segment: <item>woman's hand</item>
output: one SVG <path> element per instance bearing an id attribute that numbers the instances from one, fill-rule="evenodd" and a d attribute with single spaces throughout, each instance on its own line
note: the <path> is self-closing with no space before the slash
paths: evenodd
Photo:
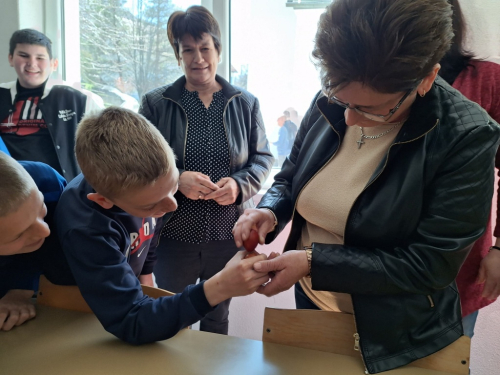
<path id="1" fill-rule="evenodd" d="M 179 180 L 179 186 L 178 190 L 189 199 L 193 200 L 204 199 L 205 196 L 220 188 L 210 180 L 210 177 L 199 172 L 185 171 L 180 175 Z"/>
<path id="2" fill-rule="evenodd" d="M 205 200 L 213 199 L 215 201 L 220 205 L 229 205 L 234 203 L 238 197 L 240 190 L 239 186 L 233 178 L 229 177 L 224 177 L 215 184 L 220 188 L 217 190 L 212 192 L 204 197 Z"/>
<path id="3" fill-rule="evenodd" d="M 269 297 L 289 289 L 291 287 L 298 281 L 309 273 L 309 267 L 306 252 L 302 250 L 290 250 L 270 260 L 261 261 L 254 264 L 254 269 L 258 272 L 264 272 L 271 273 L 271 281 L 264 286 L 259 287 L 257 290 L 258 293 L 263 294 Z"/>
<path id="4" fill-rule="evenodd" d="M 10 331 L 14 326 L 18 326 L 35 317 L 36 313 L 34 305 L 31 300 L 34 292 L 31 290 L 11 290 L 6 293 L 6 295 L 0 299 L 0 329 L 4 331 Z"/>
<path id="5" fill-rule="evenodd" d="M 481 262 L 479 272 L 477 279 L 477 283 L 484 283 L 484 288 L 481 296 L 489 300 L 493 300 L 497 298 L 500 294 L 500 251 L 493 248 Z"/>
<path id="6" fill-rule="evenodd" d="M 266 234 L 272 231 L 274 224 L 274 217 L 270 210 L 264 209 L 246 209 L 240 217 L 233 228 L 232 234 L 233 234 L 235 241 L 237 247 L 241 247 L 243 243 L 249 236 L 252 229 L 255 229 L 259 235 L 259 243 L 264 244 Z"/>

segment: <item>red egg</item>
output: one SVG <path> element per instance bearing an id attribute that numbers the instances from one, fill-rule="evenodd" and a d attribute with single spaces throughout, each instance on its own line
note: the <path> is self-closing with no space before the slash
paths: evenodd
<path id="1" fill-rule="evenodd" d="M 253 252 L 259 243 L 259 236 L 258 232 L 252 229 L 247 239 L 243 241 L 243 245 L 245 249 L 249 252 Z"/>

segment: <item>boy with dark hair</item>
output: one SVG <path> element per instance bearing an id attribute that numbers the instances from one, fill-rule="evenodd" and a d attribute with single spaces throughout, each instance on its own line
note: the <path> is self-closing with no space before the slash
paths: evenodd
<path id="1" fill-rule="evenodd" d="M 80 171 L 74 156 L 74 138 L 77 125 L 84 114 L 99 109 L 99 105 L 90 97 L 71 87 L 62 85 L 53 85 L 49 79 L 51 73 L 57 69 L 58 61 L 52 54 L 51 41 L 43 33 L 30 29 L 15 31 L 10 40 L 9 53 L 8 57 L 11 66 L 16 70 L 18 81 L 0 84 L 0 137 L 13 158 L 17 160 L 27 160 L 44 162 L 59 172 L 68 180 L 74 178 Z"/>
<path id="2" fill-rule="evenodd" d="M 38 279 L 41 273 L 45 274 L 50 281 L 60 284 L 70 284 L 74 282 L 61 249 L 55 233 L 51 233 L 53 214 L 60 195 L 66 184 L 65 179 L 49 166 L 38 162 L 18 162 L 3 152 L 0 152 L 0 220 L 0 330 L 7 331 L 35 316 L 35 309 L 31 299 L 37 288 Z"/>
<path id="3" fill-rule="evenodd" d="M 111 107 L 95 115 L 87 115 L 77 129 L 75 153 L 83 173 L 69 183 L 61 198 L 56 214 L 59 237 L 70 266 L 83 296 L 106 330 L 125 341 L 138 344 L 168 339 L 179 331 L 201 319 L 221 302 L 233 297 L 250 294 L 269 279 L 268 274 L 255 272 L 252 267 L 256 261 L 266 259 L 265 254 L 245 259 L 246 251 L 239 251 L 227 264 L 225 268 L 211 278 L 196 285 L 190 285 L 182 292 L 170 297 L 151 298 L 143 294 L 141 284 L 153 286 L 152 271 L 156 259 L 155 250 L 158 244 L 161 227 L 158 222 L 167 213 L 175 210 L 178 206 L 173 194 L 177 192 L 179 176 L 173 152 L 159 131 L 142 116 L 126 109 Z"/>

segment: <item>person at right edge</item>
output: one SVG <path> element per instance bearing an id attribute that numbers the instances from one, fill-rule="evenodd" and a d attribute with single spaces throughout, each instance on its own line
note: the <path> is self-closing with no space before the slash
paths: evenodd
<path id="1" fill-rule="evenodd" d="M 450 0 L 453 10 L 453 19 L 454 39 L 450 49 L 441 61 L 440 76 L 469 99 L 481 105 L 495 121 L 500 122 L 500 65 L 492 62 L 478 60 L 465 48 L 466 24 L 458 0 Z M 500 294 L 500 206 L 497 206 L 497 217 L 496 226 L 493 234 L 496 238 L 495 246 L 492 246 L 491 217 L 485 232 L 475 243 L 459 273 L 456 281 L 460 295 L 462 310 L 464 334 L 472 338 L 474 334 L 474 329 L 479 310 L 495 301 Z M 500 154 L 497 150 L 495 162 L 497 168 L 500 168 Z"/>
<path id="2" fill-rule="evenodd" d="M 488 222 L 494 187 L 494 160 L 500 137 L 500 128 L 479 105 L 469 100 L 438 76 L 441 60 L 450 47 L 453 38 L 452 7 L 446 0 L 337 0 L 327 7 L 318 24 L 313 55 L 321 71 L 323 89 L 315 97 L 303 120 L 290 155 L 256 209 L 247 209 L 232 230 L 237 245 L 247 238 L 252 228 L 257 228 L 261 242 L 271 242 L 291 219 L 291 230 L 283 254 L 274 259 L 256 262 L 253 266 L 257 272 L 274 272 L 274 278 L 256 291 L 271 297 L 295 285 L 296 307 L 352 313 L 356 326 L 352 343 L 360 352 L 367 373 L 377 373 L 395 368 L 432 354 L 452 343 L 463 335 L 461 308 L 455 279 L 473 244 L 484 232 Z"/>

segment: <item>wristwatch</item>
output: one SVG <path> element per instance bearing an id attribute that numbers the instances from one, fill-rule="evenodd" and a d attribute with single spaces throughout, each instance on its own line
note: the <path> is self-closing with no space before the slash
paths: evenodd
<path id="1" fill-rule="evenodd" d="M 310 246 L 305 246 L 304 249 L 306 253 L 308 264 L 309 272 L 306 276 L 306 277 L 311 278 L 311 272 L 312 254 L 312 247 Z"/>

